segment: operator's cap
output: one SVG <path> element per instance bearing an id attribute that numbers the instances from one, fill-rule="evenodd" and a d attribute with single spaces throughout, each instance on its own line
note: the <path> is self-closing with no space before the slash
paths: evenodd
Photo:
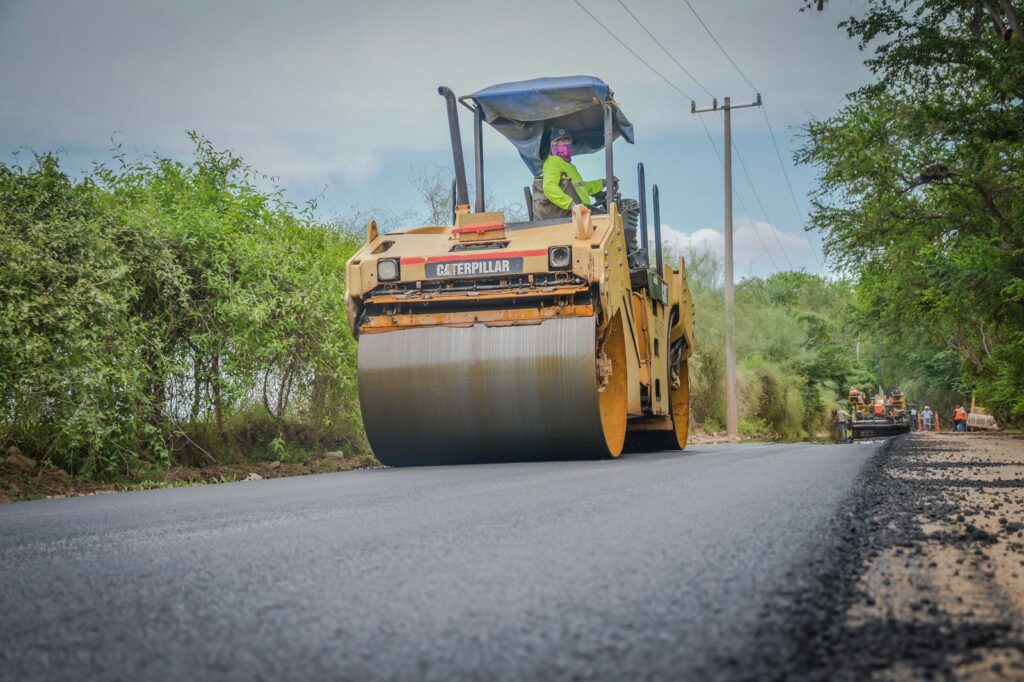
<path id="1" fill-rule="evenodd" d="M 550 139 L 552 142 L 558 139 L 563 138 L 567 138 L 572 141 L 572 136 L 570 132 L 563 128 L 552 127 L 550 130 Z"/>

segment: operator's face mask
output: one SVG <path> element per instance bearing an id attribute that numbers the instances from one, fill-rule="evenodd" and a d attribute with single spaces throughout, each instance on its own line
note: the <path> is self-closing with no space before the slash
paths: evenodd
<path id="1" fill-rule="evenodd" d="M 563 139 L 551 143 L 551 153 L 559 157 L 568 162 L 571 158 L 573 149 L 571 140 Z"/>

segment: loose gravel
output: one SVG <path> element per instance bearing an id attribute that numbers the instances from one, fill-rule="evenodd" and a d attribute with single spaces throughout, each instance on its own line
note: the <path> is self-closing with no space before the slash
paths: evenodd
<path id="1" fill-rule="evenodd" d="M 746 660 L 733 662 L 734 677 L 754 679 L 1024 679 L 1024 466 L 1024 440 L 1010 437 L 964 435 L 914 434 L 889 440 L 869 461 L 862 473 L 863 481 L 834 520 L 811 570 L 800 572 L 811 579 L 797 580 L 763 612 L 757 645 Z"/>

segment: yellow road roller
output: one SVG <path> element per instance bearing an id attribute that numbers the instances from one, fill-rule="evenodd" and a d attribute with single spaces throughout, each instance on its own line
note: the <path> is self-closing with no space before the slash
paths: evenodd
<path id="1" fill-rule="evenodd" d="M 395 466 L 617 457 L 624 451 L 681 450 L 687 443 L 689 412 L 688 360 L 693 348 L 693 306 L 681 258 L 676 267 L 663 264 L 658 189 L 652 186 L 653 244 L 649 244 L 645 181 L 642 163 L 638 168 L 638 200 L 623 200 L 616 192 L 612 148 L 615 139 L 633 140 L 633 128 L 604 82 L 588 75 L 499 84 L 460 98 L 445 86 L 438 89 L 446 104 L 454 164 L 452 224 L 419 226 L 382 233 L 371 220 L 365 244 L 347 264 L 346 310 L 358 344 L 358 390 L 366 434 L 379 461 Z M 530 219 L 509 223 L 503 212 L 485 208 L 483 142 L 484 122 L 514 144 L 532 174 L 539 177 L 552 127 L 571 131 L 576 154 L 604 150 L 606 190 L 589 205 L 577 205 L 556 218 L 533 215 L 537 197 L 524 187 Z M 470 112 L 474 122 L 475 200 L 471 209 L 459 124 L 459 105 Z"/>

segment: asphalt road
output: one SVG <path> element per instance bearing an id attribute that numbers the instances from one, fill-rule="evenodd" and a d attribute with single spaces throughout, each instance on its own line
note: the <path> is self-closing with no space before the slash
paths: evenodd
<path id="1" fill-rule="evenodd" d="M 859 483 L 858 474 L 877 446 L 753 445 L 690 447 L 683 453 L 625 456 L 618 461 L 541 463 L 375 470 L 16 504 L 0 507 L 0 679 L 244 680 L 263 679 L 660 679 L 762 677 L 752 640 L 762 609 L 813 566 L 811 558 L 829 546 L 829 522 Z"/>

